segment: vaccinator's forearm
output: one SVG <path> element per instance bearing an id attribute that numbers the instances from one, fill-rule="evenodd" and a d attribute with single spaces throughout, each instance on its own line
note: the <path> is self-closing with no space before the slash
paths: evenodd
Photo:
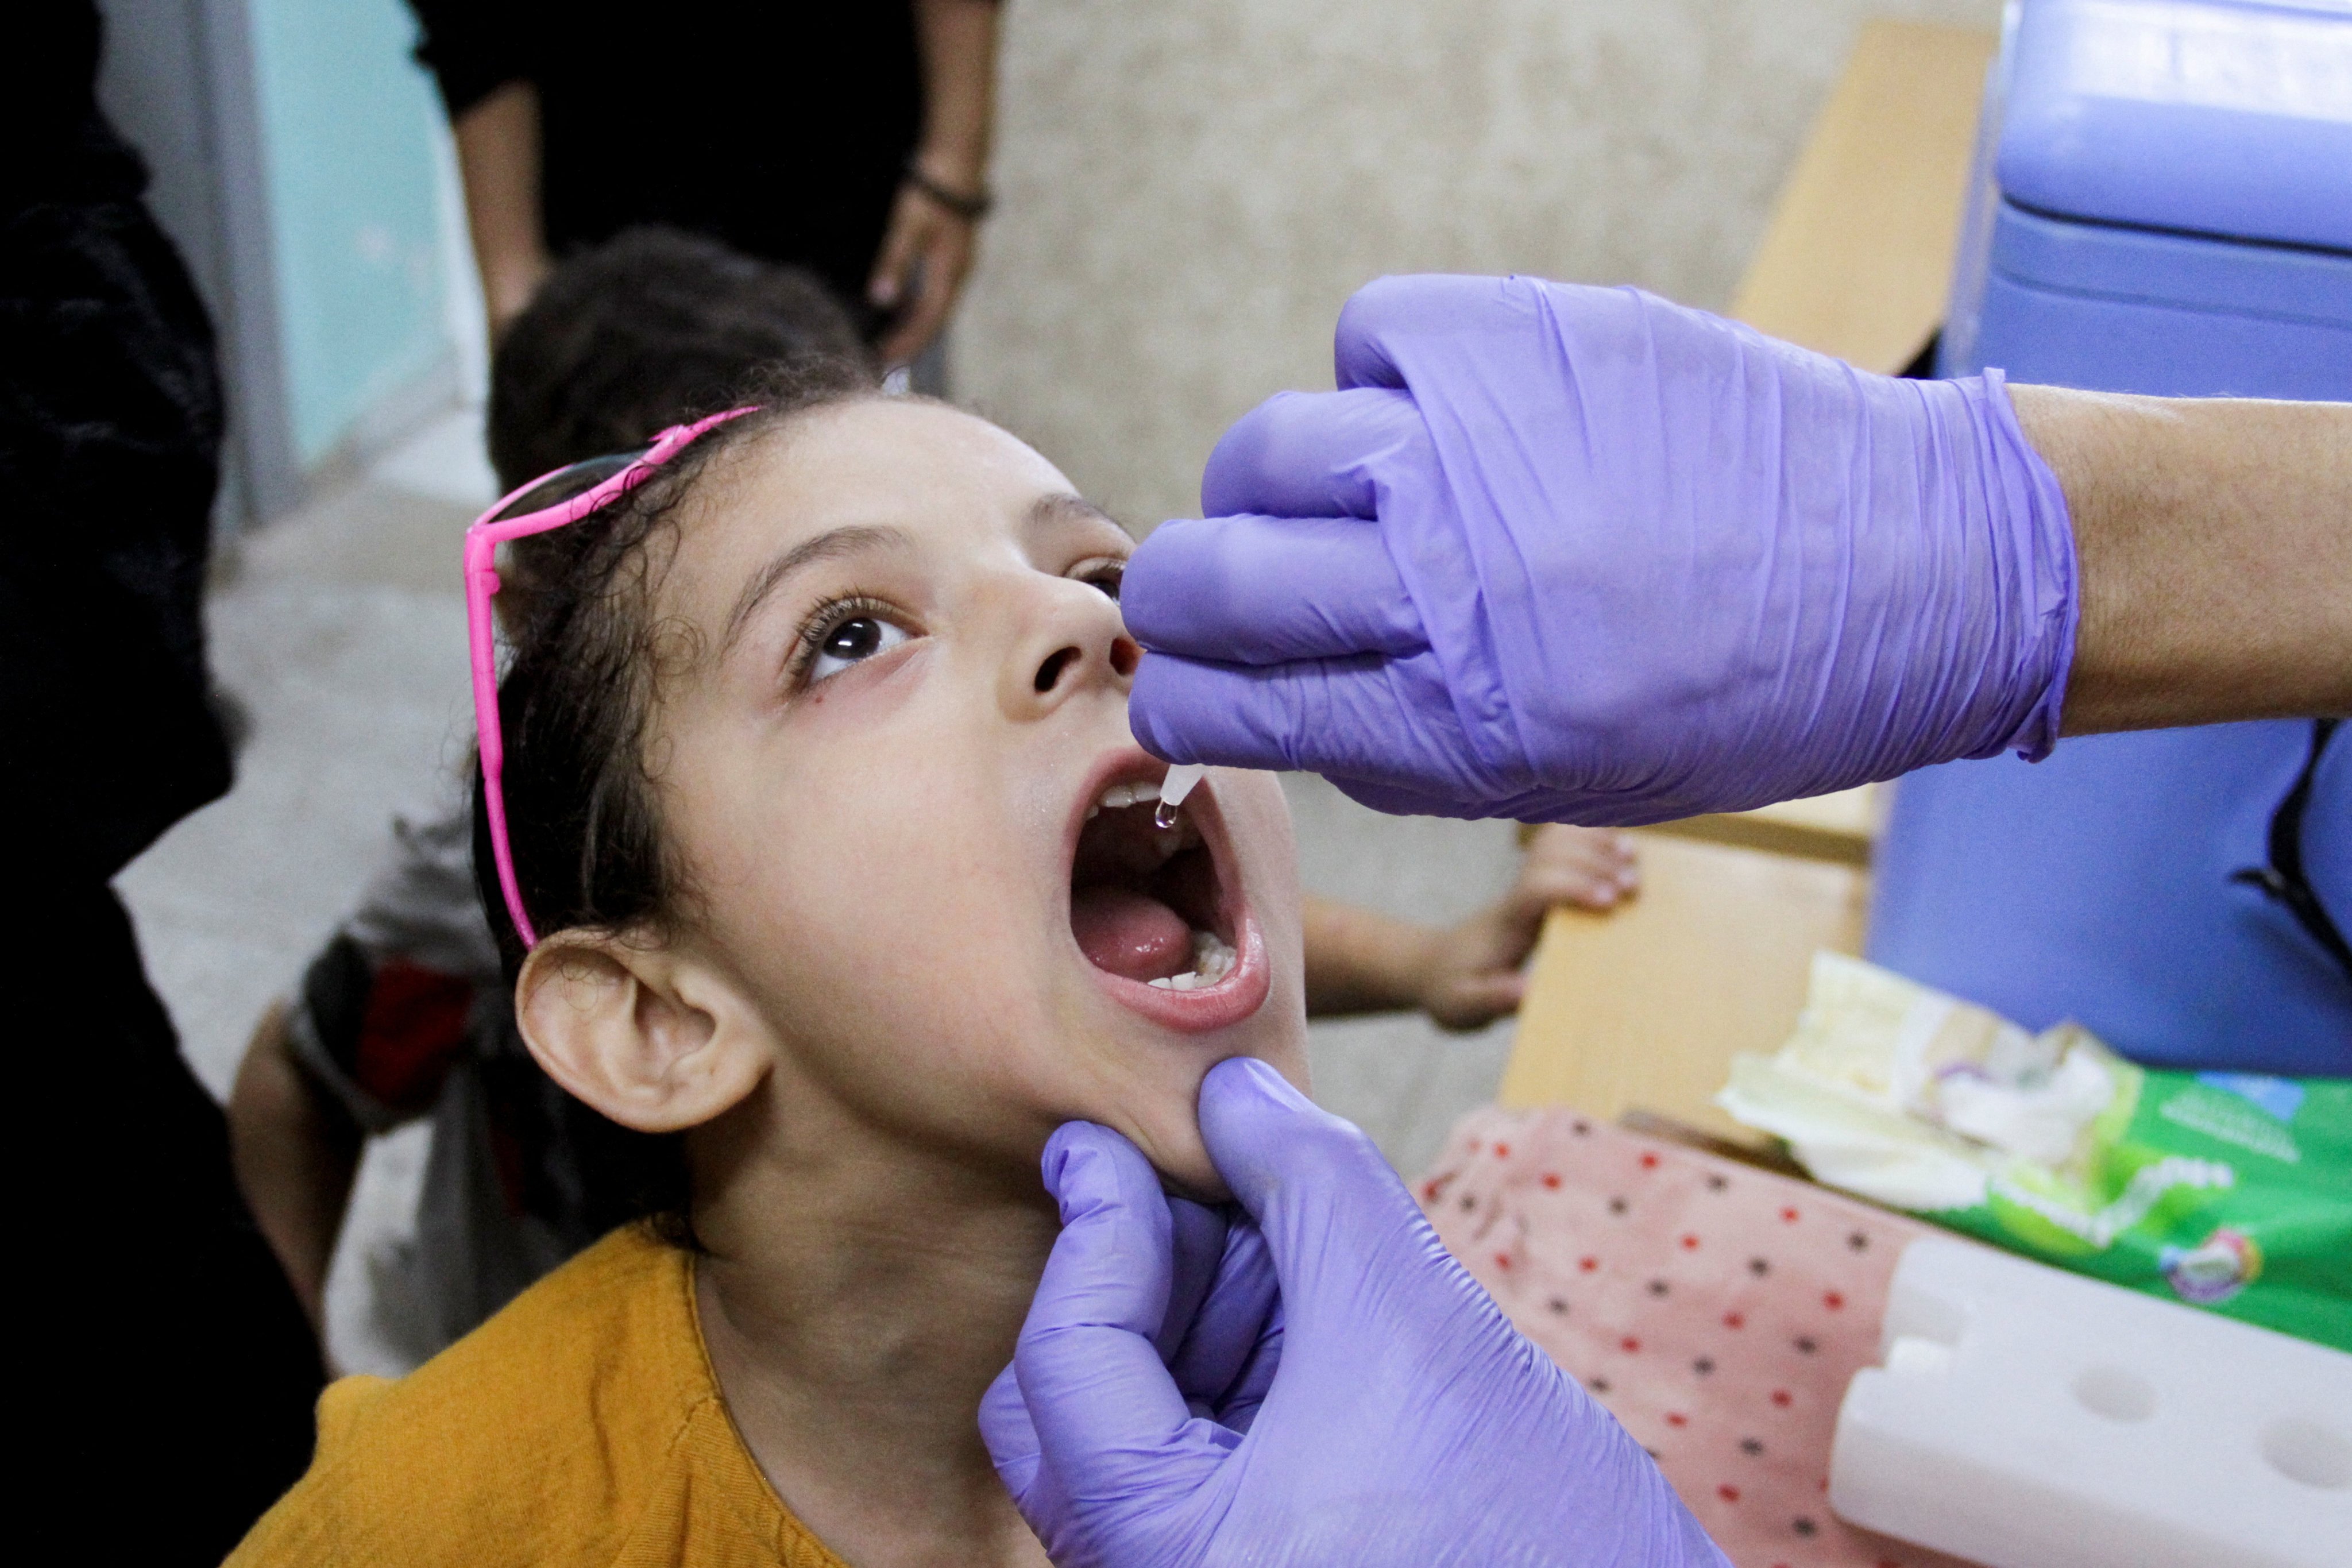
<path id="1" fill-rule="evenodd" d="M 2352 715 L 2352 405 L 2221 399 L 2159 399 L 2014 385 L 2011 390 L 2021 428 L 2054 470 L 2068 498 L 2081 577 L 2081 621 L 2063 716 L 2064 733 L 2079 734 L 2273 717 Z"/>

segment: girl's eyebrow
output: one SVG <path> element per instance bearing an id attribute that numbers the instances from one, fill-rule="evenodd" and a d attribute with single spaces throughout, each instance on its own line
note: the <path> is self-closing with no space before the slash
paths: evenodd
<path id="1" fill-rule="evenodd" d="M 1124 533 L 1128 532 L 1124 526 L 1096 504 L 1075 493 L 1060 492 L 1043 495 L 1030 506 L 1028 521 L 1033 527 L 1073 519 L 1106 523 Z"/>
<path id="2" fill-rule="evenodd" d="M 902 529 L 885 525 L 849 525 L 836 528 L 805 541 L 769 562 L 745 584 L 727 621 L 719 653 L 724 658 L 754 613 L 774 590 L 793 574 L 819 563 L 880 550 L 909 549 L 912 541 Z"/>

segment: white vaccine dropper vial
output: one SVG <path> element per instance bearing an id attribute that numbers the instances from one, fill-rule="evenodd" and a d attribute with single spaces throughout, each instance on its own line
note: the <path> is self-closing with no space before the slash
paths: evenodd
<path id="1" fill-rule="evenodd" d="M 1155 825 L 1163 829 L 1174 826 L 1178 808 L 1205 774 L 1206 767 L 1202 764 L 1177 764 L 1171 767 L 1160 785 L 1160 803 L 1154 814 Z"/>

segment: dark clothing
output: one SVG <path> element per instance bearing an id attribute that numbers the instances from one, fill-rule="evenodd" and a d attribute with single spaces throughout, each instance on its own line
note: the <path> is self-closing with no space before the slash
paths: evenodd
<path id="1" fill-rule="evenodd" d="M 100 885 L 181 816 L 227 789 L 229 753 L 208 705 L 199 613 L 223 416 L 210 326 L 180 259 L 138 200 L 146 172 L 96 110 L 97 15 L 83 3 L 38 8 L 47 22 L 13 49 L 0 95 L 10 100 L 5 199 L 0 204 L 0 724 L 11 738 L 0 763 L 13 819 L 34 826 L 24 845 L 44 871 Z"/>
<path id="2" fill-rule="evenodd" d="M 542 130 L 542 199 L 548 245 L 557 258 L 636 224 L 661 223 L 711 236 L 755 257 L 811 267 L 847 301 L 861 301 L 905 165 L 921 132 L 921 79 L 910 5 L 882 0 L 793 4 L 787 0 L 726 0 L 660 10 L 611 0 L 410 0 L 425 28 L 417 57 L 435 73 L 453 120 L 506 82 L 527 79 L 539 89 Z"/>
<path id="3" fill-rule="evenodd" d="M 38 975 L 6 1037 L 16 1065 L 19 1215 L 28 1283 L 45 1300 L 43 1338 L 16 1371 L 11 1396 L 39 1421 L 16 1466 L 20 1548 L 29 1563 L 108 1562 L 157 1568 L 216 1564 L 309 1465 L 322 1370 L 310 1326 L 231 1179 L 224 1115 L 182 1061 L 170 1021 L 146 980 L 128 918 L 102 884 L 43 900 L 42 924 L 24 972 Z"/>
<path id="4" fill-rule="evenodd" d="M 16 1402 L 40 1417 L 16 1486 L 32 1560 L 215 1563 L 307 1465 L 321 1369 L 312 1331 L 233 1182 L 223 1114 L 188 1071 L 109 879 L 173 822 L 228 787 L 229 752 L 208 704 L 200 610 L 223 416 L 210 328 L 183 265 L 140 202 L 145 170 L 95 109 L 98 14 L 85 1 L 39 5 L 0 59 L 0 129 L 7 152 L 0 184 L 0 770 L 32 937 L 8 1030 L 18 1209 L 53 1330 L 21 1366 Z M 136 1503 L 123 1506 L 124 1457 L 139 1455 Z"/>
<path id="5" fill-rule="evenodd" d="M 100 16 L 91 0 L 44 0 L 26 16 L 12 16 L 7 48 L 0 51 L 0 143 L 8 153 L 0 162 L 0 210 L 13 212 L 30 200 L 85 201 L 136 196 L 144 186 L 146 174 L 135 153 L 120 141 L 96 110 L 94 91 L 102 38 Z"/>

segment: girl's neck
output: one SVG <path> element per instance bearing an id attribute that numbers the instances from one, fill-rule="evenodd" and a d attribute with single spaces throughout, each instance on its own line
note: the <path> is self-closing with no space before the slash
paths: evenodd
<path id="1" fill-rule="evenodd" d="M 697 1295 L 704 1334 L 728 1408 L 755 1458 L 802 1521 L 843 1554 L 863 1563 L 1045 1563 L 991 1467 L 975 1419 L 982 1394 L 1008 1361 L 1058 1226 L 1051 1202 L 1038 1186 L 982 1177 L 966 1167 L 845 1125 L 809 1147 L 782 1151 L 764 1137 L 698 1162 L 696 1226 L 710 1253 L 698 1266 Z"/>

